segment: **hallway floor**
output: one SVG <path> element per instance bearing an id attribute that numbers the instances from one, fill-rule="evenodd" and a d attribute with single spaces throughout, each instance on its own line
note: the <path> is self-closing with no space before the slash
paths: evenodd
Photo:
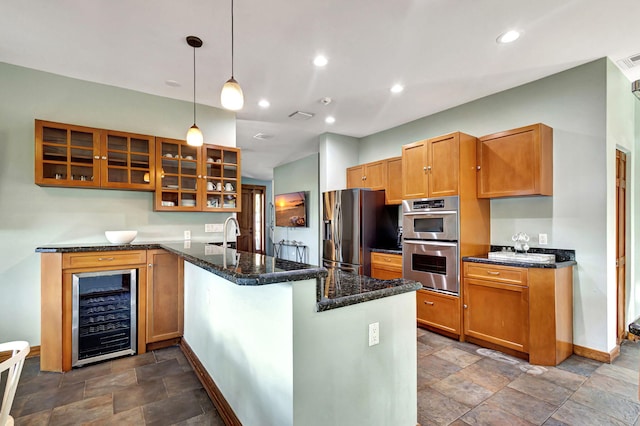
<path id="1" fill-rule="evenodd" d="M 439 425 L 639 425 L 638 374 L 640 359 L 640 343 L 624 341 L 619 358 L 612 364 L 604 364 L 574 355 L 557 367 L 537 367 L 515 358 L 468 343 L 461 343 L 418 328 L 417 332 L 418 392 L 418 421 L 422 426 Z M 25 364 L 12 410 L 17 425 L 143 425 L 224 425 L 179 347 L 171 347 L 137 356 L 118 359 L 75 370 L 65 374 L 39 372 L 39 358 L 29 358 Z"/>

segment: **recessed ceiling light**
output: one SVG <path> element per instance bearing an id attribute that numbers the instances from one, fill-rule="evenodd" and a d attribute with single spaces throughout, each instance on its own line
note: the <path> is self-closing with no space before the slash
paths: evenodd
<path id="1" fill-rule="evenodd" d="M 335 122 L 335 118 L 332 116 L 327 116 L 325 119 L 325 123 L 330 124 L 336 123 Z"/>
<path id="2" fill-rule="evenodd" d="M 174 80 L 166 80 L 165 83 L 167 86 L 174 87 L 179 87 L 180 85 L 180 83 Z"/>
<path id="3" fill-rule="evenodd" d="M 510 30 L 500 35 L 496 40 L 497 43 L 502 44 L 510 43 L 516 40 L 520 37 L 521 33 L 519 31 L 515 30 Z"/>
<path id="4" fill-rule="evenodd" d="M 399 93 L 403 91 L 405 87 L 400 84 L 396 84 L 392 86 L 390 90 L 393 93 Z"/>
<path id="5" fill-rule="evenodd" d="M 328 61 L 328 60 L 325 56 L 321 55 L 319 55 L 315 57 L 313 61 L 314 65 L 318 67 L 323 67 L 327 65 Z"/>
<path id="6" fill-rule="evenodd" d="M 269 101 L 265 99 L 261 99 L 258 103 L 258 105 L 262 108 L 268 108 L 270 106 L 270 102 Z"/>

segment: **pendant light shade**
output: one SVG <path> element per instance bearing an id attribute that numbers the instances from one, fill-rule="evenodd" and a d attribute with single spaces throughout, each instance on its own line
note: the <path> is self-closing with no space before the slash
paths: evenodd
<path id="1" fill-rule="evenodd" d="M 204 138 L 202 133 L 196 124 L 196 70 L 195 53 L 195 49 L 202 46 L 202 40 L 195 36 L 188 36 L 186 40 L 189 46 L 193 47 L 193 75 L 194 73 L 193 82 L 193 109 L 194 123 L 189 129 L 187 133 L 186 140 L 188 145 L 195 146 L 202 146 L 203 144 Z"/>
<path id="2" fill-rule="evenodd" d="M 235 111 L 242 109 L 244 102 L 243 93 L 241 88 L 237 81 L 234 78 L 234 2 L 231 0 L 231 62 L 232 68 L 231 77 L 223 86 L 221 93 L 221 103 L 224 108 Z"/>
<path id="3" fill-rule="evenodd" d="M 202 146 L 203 144 L 204 138 L 202 133 L 195 123 L 190 127 L 187 133 L 186 140 L 188 145 L 195 146 Z"/>
<path id="4" fill-rule="evenodd" d="M 221 103 L 224 108 L 235 111 L 242 109 L 244 101 L 242 89 L 235 79 L 232 77 L 224 84 L 221 93 Z"/>

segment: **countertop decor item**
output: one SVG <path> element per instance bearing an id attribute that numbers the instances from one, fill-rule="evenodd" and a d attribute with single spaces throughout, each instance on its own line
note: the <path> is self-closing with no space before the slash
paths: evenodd
<path id="1" fill-rule="evenodd" d="M 189 129 L 187 133 L 186 139 L 188 144 L 194 146 L 203 146 L 203 135 L 199 128 L 197 127 L 196 122 L 196 72 L 195 49 L 201 47 L 203 43 L 201 39 L 195 36 L 188 36 L 186 40 L 189 46 L 193 47 L 193 71 L 194 75 L 193 82 L 193 90 L 194 94 L 193 99 L 193 103 L 194 123 Z"/>
<path id="2" fill-rule="evenodd" d="M 127 244 L 132 242 L 136 237 L 138 231 L 132 230 L 123 230 L 119 231 L 105 231 L 105 236 L 110 243 L 117 244 Z"/>

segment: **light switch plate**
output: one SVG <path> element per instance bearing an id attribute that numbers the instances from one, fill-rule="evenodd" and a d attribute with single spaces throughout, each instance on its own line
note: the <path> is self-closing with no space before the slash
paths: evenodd
<path id="1" fill-rule="evenodd" d="M 205 224 L 205 232 L 213 232 L 222 233 L 223 231 L 223 224 L 219 224 L 218 223 L 214 224 Z"/>
<path id="2" fill-rule="evenodd" d="M 548 243 L 548 235 L 544 233 L 540 233 L 539 236 L 539 244 L 542 245 L 547 245 Z"/>

